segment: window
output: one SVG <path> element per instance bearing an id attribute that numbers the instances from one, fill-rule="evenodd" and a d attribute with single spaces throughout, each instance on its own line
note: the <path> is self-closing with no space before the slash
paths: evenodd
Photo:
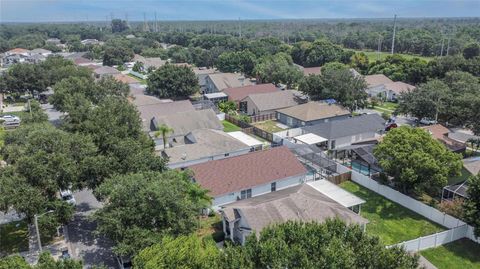
<path id="1" fill-rule="evenodd" d="M 271 192 L 275 192 L 276 190 L 276 182 L 272 182 L 274 183 L 271 183 Z"/>
<path id="2" fill-rule="evenodd" d="M 334 141 L 333 139 L 331 142 L 331 149 L 335 149 L 336 143 L 335 139 Z"/>
<path id="3" fill-rule="evenodd" d="M 229 156 L 229 153 L 225 153 L 224 156 L 227 157 Z"/>
<path id="4" fill-rule="evenodd" d="M 241 191 L 241 195 L 240 199 L 244 199 L 251 198 L 252 196 L 252 190 L 250 189 L 246 189 L 248 190 L 243 190 Z"/>

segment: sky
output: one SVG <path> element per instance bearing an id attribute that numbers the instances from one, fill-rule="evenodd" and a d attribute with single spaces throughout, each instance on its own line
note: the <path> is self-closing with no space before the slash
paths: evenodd
<path id="1" fill-rule="evenodd" d="M 391 18 L 395 13 L 400 17 L 480 17 L 480 0 L 339 0 L 200 0 L 0 0 L 0 22 L 39 22 L 62 21 L 104 21 L 107 16 L 124 19 L 127 14 L 129 20 L 142 20 L 145 12 L 147 19 L 153 19 L 156 11 L 158 20 L 235 20 L 239 18 L 244 20 L 253 19 L 296 19 L 319 18 Z"/>

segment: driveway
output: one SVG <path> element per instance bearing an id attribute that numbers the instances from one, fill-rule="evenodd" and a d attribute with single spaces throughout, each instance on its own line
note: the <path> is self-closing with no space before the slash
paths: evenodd
<path id="1" fill-rule="evenodd" d="M 56 110 L 51 104 L 41 104 L 42 109 L 43 109 L 48 116 L 48 120 L 57 126 L 61 123 L 61 116 L 63 116 L 65 114 L 61 112 Z"/>
<path id="2" fill-rule="evenodd" d="M 76 213 L 74 214 L 74 218 L 67 226 L 68 238 L 73 258 L 79 259 L 83 260 L 85 268 L 89 268 L 95 265 L 99 265 L 103 264 L 109 268 L 119 268 L 112 250 L 113 243 L 109 240 L 107 238 L 95 236 L 94 232 L 97 224 L 88 218 L 93 212 L 101 207 L 101 203 L 98 202 L 90 190 L 84 190 L 73 194 L 77 202 Z"/>

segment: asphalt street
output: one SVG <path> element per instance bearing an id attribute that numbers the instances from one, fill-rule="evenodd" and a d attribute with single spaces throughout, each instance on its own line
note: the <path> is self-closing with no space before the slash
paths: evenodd
<path id="1" fill-rule="evenodd" d="M 99 265 L 103 264 L 109 268 L 119 268 L 112 250 L 111 249 L 113 245 L 111 241 L 106 238 L 94 236 L 94 232 L 96 227 L 96 223 L 88 218 L 93 212 L 101 207 L 101 203 L 98 202 L 90 190 L 84 190 L 73 194 L 77 203 L 76 212 L 72 221 L 67 226 L 69 242 L 72 253 L 71 254 L 73 258 L 83 260 L 85 268 L 89 268 L 94 265 Z"/>

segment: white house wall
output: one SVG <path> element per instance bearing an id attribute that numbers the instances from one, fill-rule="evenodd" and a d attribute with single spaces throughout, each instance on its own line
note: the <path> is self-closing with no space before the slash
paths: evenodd
<path id="1" fill-rule="evenodd" d="M 365 140 L 372 138 L 375 138 L 375 132 L 368 132 L 366 133 L 358 134 L 351 136 L 344 137 L 332 139 L 331 138 L 328 142 L 328 148 L 331 149 L 332 144 L 332 140 L 335 140 L 335 148 L 339 148 L 349 146 L 357 142 Z"/>
<path id="2" fill-rule="evenodd" d="M 271 183 L 276 182 L 276 190 L 279 190 L 298 185 L 304 182 L 306 178 L 306 174 L 301 174 L 303 175 L 299 175 L 282 179 L 257 186 L 252 188 L 252 197 L 258 196 L 264 194 L 271 192 Z M 214 197 L 213 206 L 214 210 L 218 210 L 220 206 L 232 203 L 237 201 L 237 197 L 241 197 L 241 193 L 242 189 L 234 192 L 220 196 Z"/>

